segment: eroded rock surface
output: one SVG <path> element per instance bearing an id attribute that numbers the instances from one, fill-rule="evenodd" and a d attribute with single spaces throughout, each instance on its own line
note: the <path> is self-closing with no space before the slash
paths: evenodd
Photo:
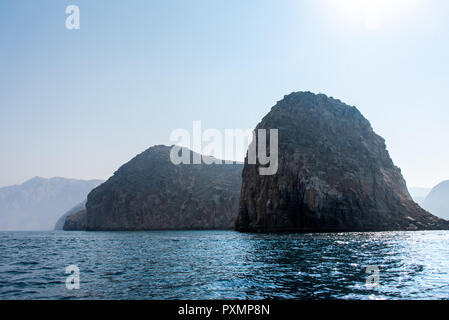
<path id="1" fill-rule="evenodd" d="M 259 164 L 251 165 L 245 161 L 238 219 L 236 223 L 236 229 L 242 231 L 350 231 L 448 229 L 449 223 L 430 214 L 417 205 L 410 196 L 399 168 L 394 165 L 387 151 L 384 139 L 375 133 L 368 122 L 357 109 L 322 94 L 316 95 L 309 92 L 298 92 L 286 96 L 274 106 L 258 125 L 256 129 L 279 129 L 279 167 L 276 175 L 262 176 L 258 173 Z"/>
<path id="2" fill-rule="evenodd" d="M 143 230 L 171 229 L 233 229 L 238 210 L 239 196 L 241 186 L 241 174 L 244 164 L 184 164 L 174 165 L 170 160 L 170 153 L 171 147 L 159 145 L 148 149 L 124 165 L 107 181 L 92 191 L 88 196 L 85 213 L 80 213 L 66 218 L 65 230 Z"/>

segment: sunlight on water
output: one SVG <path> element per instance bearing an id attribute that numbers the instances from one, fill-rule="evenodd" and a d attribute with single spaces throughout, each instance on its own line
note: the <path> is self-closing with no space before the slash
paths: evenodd
<path id="1" fill-rule="evenodd" d="M 325 299 L 449 299 L 449 231 L 316 234 L 244 234 L 231 231 L 170 231 L 148 232 L 56 232 L 0 232 L 0 299 L 257 299 L 270 298 Z M 80 270 L 80 290 L 68 290 L 65 285 L 65 267 L 76 264 Z M 365 272 L 368 266 L 376 266 L 379 270 L 377 286 L 370 287 L 365 284 L 370 274 Z"/>

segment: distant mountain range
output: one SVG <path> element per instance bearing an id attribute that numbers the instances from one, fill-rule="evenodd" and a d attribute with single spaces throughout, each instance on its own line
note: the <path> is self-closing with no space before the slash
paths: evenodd
<path id="1" fill-rule="evenodd" d="M 449 220 L 449 180 L 447 180 L 442 182 L 433 188 L 413 187 L 409 188 L 410 194 L 414 200 L 416 202 L 422 207 L 433 214 L 439 217 L 444 219 Z"/>
<path id="2" fill-rule="evenodd" d="M 422 207 L 435 215 L 444 219 L 449 220 L 449 180 L 447 180 L 442 182 L 433 188 L 422 203 Z"/>
<path id="3" fill-rule="evenodd" d="M 57 177 L 48 179 L 39 177 L 35 177 L 27 181 L 20 185 L 9 186 L 0 188 L 0 230 L 52 230 L 57 220 L 61 217 L 61 213 L 65 212 L 86 199 L 88 193 L 94 188 L 104 181 L 98 180 L 83 180 L 69 179 Z"/>

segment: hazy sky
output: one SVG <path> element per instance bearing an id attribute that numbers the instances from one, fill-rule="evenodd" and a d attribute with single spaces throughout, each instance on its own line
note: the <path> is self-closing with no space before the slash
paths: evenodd
<path id="1" fill-rule="evenodd" d="M 33 176 L 107 179 L 119 166 L 150 146 L 157 144 L 170 144 L 169 135 L 174 128 L 191 129 L 193 120 L 201 120 L 204 128 L 253 128 L 278 100 L 292 91 L 321 92 L 355 106 L 369 119 L 375 131 L 386 139 L 387 146 L 395 164 L 401 168 L 409 186 L 432 186 L 449 177 L 449 89 L 449 0 L 352 0 L 266 1 L 260 0 L 110 1 L 2 0 L 0 7 L 0 186 L 20 183 Z M 71 4 L 79 5 L 81 13 L 81 30 L 67 30 L 65 8 Z"/>

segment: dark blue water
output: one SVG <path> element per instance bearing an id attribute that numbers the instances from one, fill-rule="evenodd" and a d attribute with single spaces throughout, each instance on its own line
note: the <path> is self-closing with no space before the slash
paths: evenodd
<path id="1" fill-rule="evenodd" d="M 262 299 L 266 298 L 329 299 L 449 299 L 449 231 L 414 232 L 307 234 L 244 234 L 231 231 L 172 231 L 150 232 L 0 232 L 0 299 Z M 68 265 L 78 265 L 80 272 L 80 290 L 68 290 L 65 283 L 66 277 L 65 270 Z M 377 266 L 379 271 L 378 286 L 366 287 L 366 266 Z"/>

